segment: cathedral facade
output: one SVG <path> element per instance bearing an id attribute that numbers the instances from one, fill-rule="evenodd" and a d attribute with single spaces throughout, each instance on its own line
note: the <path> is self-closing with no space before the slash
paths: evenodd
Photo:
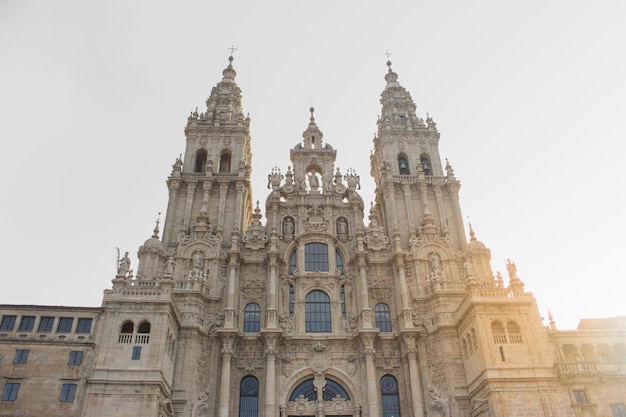
<path id="1" fill-rule="evenodd" d="M 111 288 L 105 291 L 102 307 L 86 308 L 0 305 L 0 368 L 3 378 L 1 416 L 60 416 L 249 417 L 342 416 L 365 417 L 499 417 L 626 416 L 626 318 L 583 320 L 577 331 L 558 331 L 552 321 L 544 325 L 534 298 L 517 275 L 515 263 L 508 260 L 506 278 L 492 272 L 490 250 L 470 231 L 467 239 L 459 201 L 459 180 L 438 151 L 439 134 L 434 120 L 418 116 L 410 93 L 401 86 L 389 62 L 370 168 L 376 185 L 375 204 L 366 207 L 359 193 L 360 175 L 335 165 L 337 151 L 323 139 L 312 109 L 303 139 L 290 150 L 291 164 L 284 173 L 274 169 L 268 176 L 269 194 L 265 201 L 265 222 L 258 203 L 253 205 L 250 180 L 252 162 L 250 120 L 242 112 L 242 95 L 230 57 L 221 81 L 212 89 L 204 112 L 193 112 L 187 120 L 185 153 L 177 159 L 168 178 L 169 198 L 164 224 L 157 223 L 153 235 L 138 250 L 139 265 L 134 275 L 127 254 L 121 258 Z"/>

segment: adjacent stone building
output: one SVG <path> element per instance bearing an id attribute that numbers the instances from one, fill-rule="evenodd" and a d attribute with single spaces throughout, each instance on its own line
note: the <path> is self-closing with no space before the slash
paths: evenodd
<path id="1" fill-rule="evenodd" d="M 194 112 L 187 118 L 185 155 L 176 160 L 168 180 L 169 200 L 164 224 L 138 249 L 139 269 L 134 277 L 127 256 L 121 258 L 117 275 L 98 308 L 0 305 L 0 368 L 2 379 L 1 416 L 131 416 L 188 417 L 215 416 L 494 417 L 626 416 L 626 318 L 583 320 L 577 331 L 557 331 L 552 321 L 544 327 L 533 295 L 526 291 L 513 261 L 507 261 L 508 277 L 493 274 L 489 251 L 470 228 L 468 241 L 461 214 L 458 181 L 449 162 L 442 163 L 438 148 L 440 137 L 434 120 L 417 116 L 413 101 L 389 63 L 370 170 L 376 184 L 376 203 L 367 208 L 359 194 L 360 178 L 356 172 L 335 165 L 337 151 L 324 141 L 312 108 L 303 139 L 290 150 L 291 166 L 268 173 L 269 194 L 265 201 L 265 222 L 258 203 L 253 204 L 250 181 L 252 163 L 250 121 L 244 114 L 231 57 L 221 81 L 212 89 L 203 112 Z"/>

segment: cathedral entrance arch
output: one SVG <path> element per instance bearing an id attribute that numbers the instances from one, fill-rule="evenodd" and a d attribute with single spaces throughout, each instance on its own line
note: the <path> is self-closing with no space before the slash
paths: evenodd
<path id="1" fill-rule="evenodd" d="M 343 385 L 332 379 L 319 375 L 314 378 L 306 379 L 294 387 L 290 393 L 288 401 L 286 405 L 281 407 L 281 417 L 322 417 L 326 416 L 341 417 L 360 417 L 360 407 L 355 405 L 347 391 Z"/>

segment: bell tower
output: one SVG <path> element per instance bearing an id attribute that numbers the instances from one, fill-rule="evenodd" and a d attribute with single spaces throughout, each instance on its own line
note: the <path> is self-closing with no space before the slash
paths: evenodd
<path id="1" fill-rule="evenodd" d="M 447 162 L 443 166 L 439 153 L 438 144 L 440 136 L 434 121 L 428 114 L 425 121 L 416 115 L 416 107 L 409 92 L 398 83 L 398 75 L 391 69 L 391 61 L 387 61 L 388 71 L 385 77 L 386 85 L 381 95 L 382 110 L 378 120 L 378 132 L 374 139 L 374 149 L 371 158 L 371 173 L 376 183 L 376 200 L 384 227 L 390 236 L 397 227 L 403 246 L 407 246 L 410 237 L 433 231 L 441 237 L 450 237 L 458 250 L 465 249 L 466 241 L 458 197 L 459 183 L 454 176 L 453 170 Z"/>
<path id="2" fill-rule="evenodd" d="M 223 71 L 223 78 L 212 90 L 206 102 L 206 111 L 199 113 L 197 109 L 190 114 L 185 130 L 186 147 L 184 155 L 177 159 L 167 182 L 169 190 L 169 199 L 164 229 L 163 241 L 167 250 L 175 249 L 178 239 L 198 233 L 215 233 L 228 239 L 233 235 L 239 236 L 251 222 L 252 207 L 250 177 L 251 168 L 250 119 L 242 114 L 241 91 L 235 81 L 236 72 L 232 65 L 233 57 L 229 56 L 229 65 Z"/>

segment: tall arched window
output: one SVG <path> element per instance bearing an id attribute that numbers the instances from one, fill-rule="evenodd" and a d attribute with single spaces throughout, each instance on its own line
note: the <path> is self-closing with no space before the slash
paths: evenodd
<path id="1" fill-rule="evenodd" d="M 144 321 L 139 324 L 137 332 L 138 333 L 135 337 L 135 343 L 144 344 L 148 343 L 149 341 L 151 326 L 150 322 L 146 321 Z"/>
<path id="2" fill-rule="evenodd" d="M 503 325 L 500 322 L 496 321 L 491 324 L 491 327 L 494 339 L 494 343 L 497 344 L 505 344 L 507 343 L 505 330 Z"/>
<path id="3" fill-rule="evenodd" d="M 376 327 L 380 329 L 381 332 L 390 332 L 392 331 L 390 310 L 387 304 L 383 303 L 379 303 L 375 305 L 375 317 Z"/>
<path id="4" fill-rule="evenodd" d="M 122 325 L 119 336 L 118 341 L 118 343 L 132 343 L 132 341 L 134 330 L 134 323 L 131 321 L 125 321 Z"/>
<path id="5" fill-rule="evenodd" d="M 305 245 L 305 271 L 329 271 L 328 252 L 328 246 L 323 243 L 313 242 Z"/>
<path id="6" fill-rule="evenodd" d="M 196 152 L 195 164 L 194 171 L 197 172 L 204 172 L 206 168 L 207 158 L 208 154 L 206 149 L 201 149 Z"/>
<path id="7" fill-rule="evenodd" d="M 295 249 L 290 256 L 289 265 L 289 273 L 290 275 L 293 274 L 296 269 L 297 265 L 297 252 Z"/>
<path id="8" fill-rule="evenodd" d="M 231 156 L 230 152 L 226 151 L 223 151 L 220 157 L 219 173 L 229 173 L 231 169 Z"/>
<path id="9" fill-rule="evenodd" d="M 315 290 L 306 295 L 305 302 L 305 310 L 306 332 L 331 332 L 331 310 L 330 299 L 328 295 L 322 291 Z"/>
<path id="10" fill-rule="evenodd" d="M 339 251 L 336 251 L 336 265 L 340 275 L 344 275 L 344 264 L 343 259 Z"/>
<path id="11" fill-rule="evenodd" d="M 398 164 L 400 175 L 410 175 L 410 169 L 408 161 L 408 158 L 403 154 L 399 154 L 398 157 Z"/>
<path id="12" fill-rule="evenodd" d="M 515 344 L 522 343 L 522 337 L 520 329 L 518 325 L 514 322 L 510 320 L 507 324 L 507 331 L 510 344 L 511 343 Z"/>
<path id="13" fill-rule="evenodd" d="M 380 386 L 381 390 L 382 411 L 383 411 L 382 417 L 400 417 L 399 395 L 398 390 L 398 385 L 396 379 L 392 376 L 386 375 L 381 378 Z"/>
<path id="14" fill-rule="evenodd" d="M 244 313 L 244 332 L 260 332 L 260 306 L 256 303 L 250 303 L 245 306 Z"/>
<path id="15" fill-rule="evenodd" d="M 421 155 L 420 156 L 420 163 L 424 172 L 425 175 L 432 175 L 432 165 L 429 157 L 427 154 L 423 154 Z"/>
<path id="16" fill-rule="evenodd" d="M 240 394 L 239 417 L 258 417 L 258 390 L 259 384 L 257 379 L 253 376 L 247 376 L 242 379 L 240 387 Z"/>

